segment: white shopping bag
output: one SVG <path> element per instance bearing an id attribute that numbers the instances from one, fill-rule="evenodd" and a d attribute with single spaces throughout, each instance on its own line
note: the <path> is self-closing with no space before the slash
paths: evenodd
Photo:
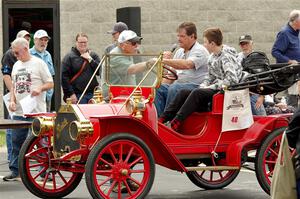
<path id="1" fill-rule="evenodd" d="M 297 194 L 296 181 L 295 172 L 289 147 L 288 142 L 286 137 L 286 133 L 285 132 L 282 136 L 282 141 L 281 139 L 280 147 L 275 166 L 273 173 L 270 192 L 271 195 L 271 199 L 297 199 Z"/>
<path id="2" fill-rule="evenodd" d="M 245 89 L 243 90 L 229 91 L 225 90 L 224 101 L 223 111 L 222 126 L 222 132 L 227 131 L 238 130 L 248 128 L 253 124 L 253 117 L 251 109 L 250 98 L 249 89 Z"/>

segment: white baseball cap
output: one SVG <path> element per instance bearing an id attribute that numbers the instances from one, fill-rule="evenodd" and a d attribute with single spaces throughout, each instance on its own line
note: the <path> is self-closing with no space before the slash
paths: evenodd
<path id="1" fill-rule="evenodd" d="M 140 42 L 142 39 L 142 37 L 137 36 L 137 34 L 131 30 L 124 30 L 124 31 L 120 33 L 118 40 L 119 43 L 123 43 L 127 41 L 134 42 Z"/>
<path id="2" fill-rule="evenodd" d="M 34 39 L 37 38 L 39 39 L 44 37 L 48 37 L 49 40 L 50 38 L 45 30 L 39 29 L 41 30 L 37 30 L 34 35 Z"/>
<path id="3" fill-rule="evenodd" d="M 30 33 L 29 32 L 25 30 L 22 30 L 18 32 L 16 38 L 24 38 L 25 36 L 29 36 L 30 38 Z"/>

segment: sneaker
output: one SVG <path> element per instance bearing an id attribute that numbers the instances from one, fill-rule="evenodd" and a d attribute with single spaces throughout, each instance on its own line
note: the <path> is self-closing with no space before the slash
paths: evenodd
<path id="1" fill-rule="evenodd" d="M 174 131 L 179 132 L 180 132 L 181 121 L 179 119 L 175 118 L 171 121 L 171 127 Z"/>
<path id="2" fill-rule="evenodd" d="M 127 183 L 128 181 L 128 186 L 129 186 L 131 191 L 137 191 L 139 187 L 139 185 L 133 181 L 130 180 L 130 182 L 128 179 Z"/>
<path id="3" fill-rule="evenodd" d="M 12 173 L 8 175 L 4 177 L 3 176 L 3 181 L 17 181 L 19 177 L 18 175 L 15 175 Z"/>
<path id="4" fill-rule="evenodd" d="M 121 193 L 127 193 L 128 192 L 126 187 L 122 182 L 121 187 Z M 116 193 L 118 193 L 118 184 L 116 184 L 113 189 L 112 191 Z"/>
<path id="5" fill-rule="evenodd" d="M 47 180 L 47 182 L 54 180 L 52 178 L 52 173 L 49 173 Z M 46 172 L 43 172 L 40 176 L 42 180 L 43 182 L 46 176 Z"/>
<path id="6" fill-rule="evenodd" d="M 139 186 L 138 184 L 130 180 L 127 180 L 128 185 L 131 191 L 135 191 L 138 190 Z M 121 186 L 121 193 L 127 193 L 128 191 L 125 185 L 122 183 Z M 113 192 L 118 193 L 118 185 L 115 185 L 113 189 Z"/>

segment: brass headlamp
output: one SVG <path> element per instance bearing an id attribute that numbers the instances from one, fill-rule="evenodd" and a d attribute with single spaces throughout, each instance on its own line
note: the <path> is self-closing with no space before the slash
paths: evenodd
<path id="1" fill-rule="evenodd" d="M 90 135 L 92 135 L 94 131 L 93 126 L 90 121 L 86 120 L 87 121 L 79 121 L 81 122 L 75 121 L 71 122 L 69 128 L 69 134 L 72 140 L 76 141 L 80 139 L 80 137 L 84 137 Z"/>
<path id="2" fill-rule="evenodd" d="M 136 117 L 136 118 L 141 119 L 142 119 L 143 115 L 142 114 L 143 112 L 146 108 L 146 104 L 148 101 L 149 100 L 144 100 L 142 94 L 140 90 L 136 90 L 132 96 L 132 98 L 128 100 L 128 102 L 126 104 L 126 108 L 128 112 Z"/>
<path id="3" fill-rule="evenodd" d="M 39 117 L 34 119 L 32 123 L 32 133 L 36 136 L 42 135 L 42 134 L 51 130 L 53 130 L 54 124 L 54 119 L 53 117 L 49 117 L 43 116 L 44 117 Z"/>

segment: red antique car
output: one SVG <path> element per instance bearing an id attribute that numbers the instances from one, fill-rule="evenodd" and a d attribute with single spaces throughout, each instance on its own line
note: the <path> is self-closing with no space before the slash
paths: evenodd
<path id="1" fill-rule="evenodd" d="M 268 193 L 270 189 L 270 181 L 275 164 L 280 143 L 280 136 L 287 126 L 290 115 L 278 115 L 263 117 L 254 117 L 254 123 L 250 128 L 241 130 L 221 132 L 223 104 L 224 95 L 220 93 L 214 96 L 211 112 L 194 113 L 185 121 L 180 134 L 174 131 L 170 127 L 158 122 L 154 103 L 155 89 L 161 84 L 163 69 L 161 63 L 162 55 L 152 64 L 146 63 L 145 71 L 129 76 L 137 81 L 126 82 L 127 75 L 126 68 L 119 71 L 113 63 L 115 56 L 123 57 L 125 55 L 112 55 L 104 58 L 106 70 L 106 78 L 108 86 L 108 97 L 106 103 L 103 99 L 101 91 L 96 89 L 91 104 L 71 104 L 70 101 L 60 107 L 56 114 L 36 114 L 32 125 L 33 135 L 27 139 L 21 149 L 19 165 L 22 181 L 29 191 L 41 198 L 57 198 L 66 196 L 76 188 L 85 174 L 86 184 L 90 193 L 93 198 L 144 198 L 151 189 L 155 176 L 155 165 L 157 164 L 176 171 L 184 172 L 193 183 L 200 188 L 207 189 L 220 189 L 230 184 L 237 176 L 244 162 L 248 161 L 248 151 L 257 150 L 254 160 L 257 178 L 263 189 Z M 139 55 L 139 61 L 150 59 L 145 55 Z"/>

